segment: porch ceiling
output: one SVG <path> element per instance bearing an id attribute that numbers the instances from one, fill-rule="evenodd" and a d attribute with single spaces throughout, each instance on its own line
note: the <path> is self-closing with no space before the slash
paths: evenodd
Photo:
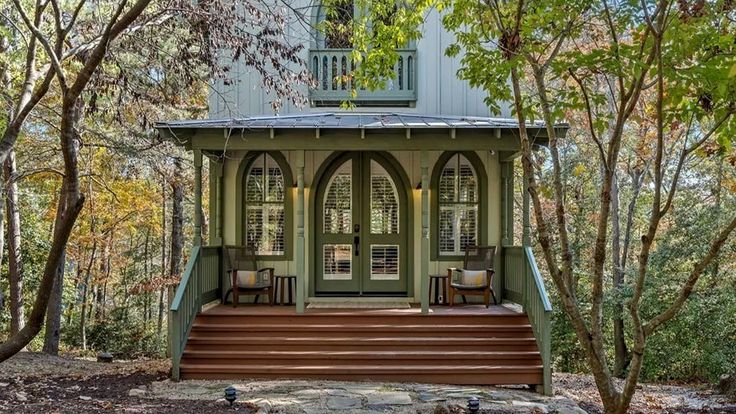
<path id="1" fill-rule="evenodd" d="M 162 135 L 188 148 L 205 150 L 244 149 L 268 150 L 275 149 L 287 150 L 296 149 L 409 150 L 418 149 L 437 150 L 454 149 L 477 150 L 486 149 L 506 151 L 519 149 L 518 123 L 515 119 L 503 118 L 434 115 L 401 113 L 372 113 L 333 112 L 329 113 L 309 113 L 294 115 L 198 120 L 160 121 L 155 126 Z M 537 145 L 546 145 L 548 139 L 544 123 L 540 121 L 527 123 L 527 129 Z M 558 136 L 565 135 L 568 124 L 555 124 L 555 130 Z"/>

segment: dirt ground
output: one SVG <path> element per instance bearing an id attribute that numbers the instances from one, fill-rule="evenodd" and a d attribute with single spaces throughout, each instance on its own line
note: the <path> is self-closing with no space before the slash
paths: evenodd
<path id="1" fill-rule="evenodd" d="M 44 354 L 21 353 L 0 365 L 0 413 L 95 413 L 99 412 L 150 413 L 254 413 L 259 408 L 252 404 L 239 404 L 233 408 L 211 399 L 177 399 L 176 395 L 160 395 L 146 393 L 146 397 L 128 396 L 132 389 L 148 390 L 151 384 L 166 380 L 170 368 L 167 361 L 155 360 L 126 361 L 109 364 L 98 363 L 93 360 L 51 357 Z M 736 402 L 729 402 L 706 386 L 683 386 L 646 384 L 639 387 L 631 411 L 637 413 L 736 413 Z M 556 398 L 566 398 L 574 401 L 587 412 L 594 413 L 602 411 L 591 376 L 556 373 L 554 377 Z M 531 407 L 528 412 L 536 412 Z M 517 409 L 509 412 L 521 412 Z"/>

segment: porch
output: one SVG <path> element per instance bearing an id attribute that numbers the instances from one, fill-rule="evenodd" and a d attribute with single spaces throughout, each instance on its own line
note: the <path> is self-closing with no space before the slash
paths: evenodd
<path id="1" fill-rule="evenodd" d="M 166 135 L 194 151 L 195 171 L 194 211 L 201 212 L 203 160 L 210 160 L 209 246 L 203 246 L 202 214 L 194 214 L 195 244 L 170 311 L 173 376 L 212 378 L 273 376 L 360 379 L 383 379 L 488 384 L 534 383 L 550 394 L 549 318 L 552 311 L 532 253 L 528 196 L 524 194 L 521 246 L 515 245 L 513 163 L 520 148 L 513 120 L 398 114 L 365 114 L 349 113 L 163 123 L 158 126 Z M 250 243 L 261 242 L 260 262 L 296 279 L 294 308 L 247 307 L 232 314 L 223 308 L 201 312 L 204 305 L 219 300 L 230 285 L 222 247 Z M 503 314 L 505 308 L 443 307 L 430 306 L 430 276 L 462 264 L 464 247 L 474 245 L 496 246 L 493 287 L 499 300 L 518 304 L 524 312 L 516 315 Z M 377 297 L 400 299 L 412 304 L 410 308 L 387 311 L 308 309 L 326 296 L 362 301 Z M 361 333 L 360 338 L 374 338 L 356 360 L 356 354 L 330 354 L 329 332 L 339 332 L 344 353 L 363 342 L 343 333 Z M 496 348 L 511 335 L 532 344 L 523 365 L 517 356 L 502 354 L 515 348 Z M 288 355 L 255 356 L 259 350 L 280 344 L 296 344 Z M 326 358 L 345 361 L 339 370 L 305 362 Z M 541 124 L 527 125 L 540 146 L 546 142 L 545 130 Z M 214 362 L 236 358 L 238 369 Z M 306 342 L 300 335 L 328 330 Z M 456 376 L 456 372 L 476 371 L 477 375 Z M 335 328 L 331 318 L 344 320 Z M 466 340 L 476 348 L 462 349 Z M 457 351 L 453 359 L 443 355 Z"/>
<path id="2" fill-rule="evenodd" d="M 476 304 L 446 306 L 410 303 L 408 308 L 313 309 L 308 306 L 301 312 L 296 306 L 270 306 L 262 304 L 241 304 L 237 307 L 218 303 L 227 285 L 222 246 L 195 246 L 171 307 L 170 320 L 173 375 L 175 379 L 312 378 L 354 380 L 376 380 L 463 384 L 530 384 L 538 386 L 538 392 L 551 394 L 550 344 L 550 324 L 551 308 L 530 247 L 509 246 L 502 249 L 501 288 L 498 292 L 499 300 L 508 304 L 488 307 Z"/>

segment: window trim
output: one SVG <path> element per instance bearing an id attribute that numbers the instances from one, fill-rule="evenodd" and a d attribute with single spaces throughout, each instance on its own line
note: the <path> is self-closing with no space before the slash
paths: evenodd
<path id="1" fill-rule="evenodd" d="M 476 152 L 472 151 L 445 151 L 440 156 L 435 163 L 432 172 L 430 184 L 430 260 L 435 261 L 460 261 L 464 260 L 464 255 L 441 255 L 439 251 L 439 200 L 438 191 L 440 175 L 447 164 L 453 157 L 459 154 L 465 157 L 473 168 L 476 175 L 478 186 L 478 212 L 477 223 L 478 227 L 477 240 L 478 245 L 484 245 L 487 243 L 488 225 L 488 194 L 486 169 L 484 164 Z"/>
<path id="2" fill-rule="evenodd" d="M 284 180 L 285 193 L 284 196 L 284 210 L 285 214 L 284 227 L 284 254 L 280 255 L 257 255 L 257 260 L 270 261 L 289 261 L 293 260 L 293 246 L 294 242 L 293 233 L 293 191 L 294 183 L 291 167 L 286 158 L 280 151 L 248 151 L 241 161 L 238 170 L 236 178 L 236 242 L 244 246 L 246 242 L 245 222 L 246 208 L 245 187 L 247 183 L 246 176 L 254 161 L 265 154 L 269 155 L 277 164 L 281 170 Z"/>

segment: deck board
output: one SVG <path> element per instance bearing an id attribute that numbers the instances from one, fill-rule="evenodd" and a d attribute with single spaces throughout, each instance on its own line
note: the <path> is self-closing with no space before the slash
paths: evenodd
<path id="1" fill-rule="evenodd" d="M 249 316 L 274 316 L 297 315 L 295 306 L 288 306 L 278 305 L 270 306 L 262 304 L 241 304 L 234 308 L 230 305 L 217 304 L 203 310 L 202 314 L 210 316 L 228 315 Z M 467 304 L 469 305 L 457 305 L 452 307 L 440 306 L 430 308 L 429 315 L 461 315 L 504 316 L 519 315 L 519 312 L 509 307 L 501 305 L 494 305 L 487 308 L 483 305 Z M 421 315 L 421 310 L 418 304 L 412 304 L 412 308 L 406 309 L 306 309 L 303 315 L 324 314 L 341 314 L 383 316 L 412 315 Z"/>

